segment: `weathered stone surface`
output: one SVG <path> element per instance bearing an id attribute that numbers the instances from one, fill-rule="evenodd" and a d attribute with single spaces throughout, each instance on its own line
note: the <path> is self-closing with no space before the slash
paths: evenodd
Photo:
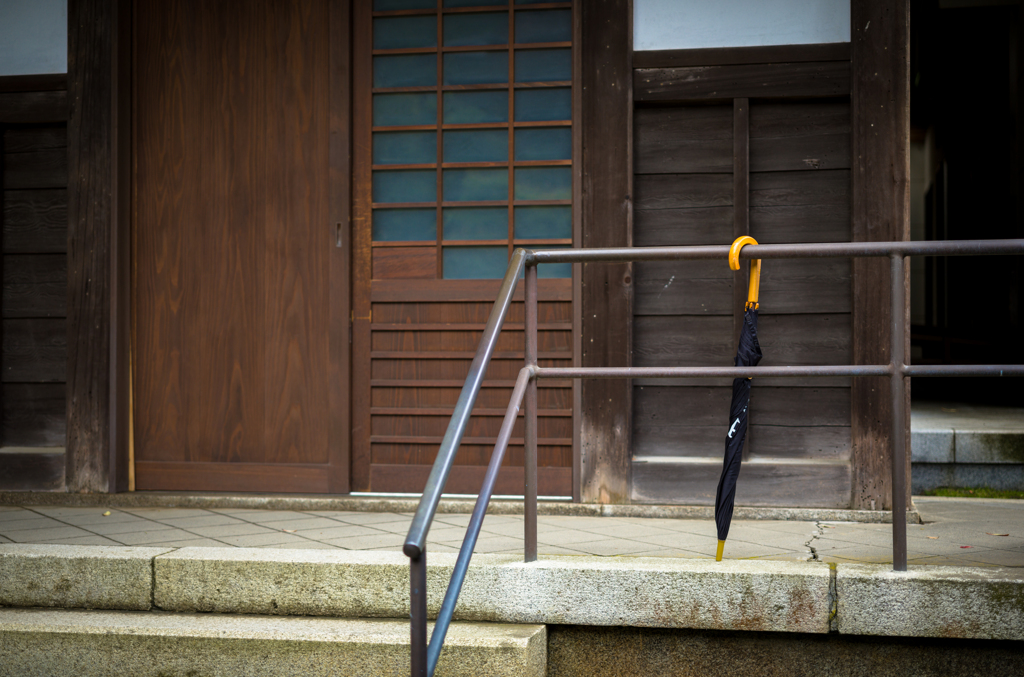
<path id="1" fill-rule="evenodd" d="M 894 572 L 887 565 L 837 565 L 836 591 L 838 600 L 838 630 L 842 634 L 1024 640 L 1024 572 L 1019 569 L 911 566 L 907 572 Z"/>
<path id="2" fill-rule="evenodd" d="M 143 547 L 1 544 L 0 549 L 0 606 L 47 607 L 141 610 L 150 609 L 152 600 L 152 558 L 171 550 L 169 548 Z"/>
<path id="3" fill-rule="evenodd" d="M 551 626 L 548 630 L 548 677 L 591 677 L 598 676 L 633 677 L 669 676 L 702 677 L 947 677 L 951 675 L 983 675 L 987 677 L 1016 677 L 1024 672 L 1024 644 L 1013 642 L 919 638 L 872 638 L 837 635 L 817 635 L 626 628 L 604 628 L 569 626 Z"/>
<path id="4" fill-rule="evenodd" d="M 409 513 L 417 510 L 419 499 L 361 497 L 324 497 L 228 494 L 224 495 L 208 494 L 199 495 L 174 492 L 128 492 L 117 494 L 86 494 L 47 492 L 0 492 L 0 505 L 46 505 L 123 508 L 142 507 L 166 507 L 212 509 L 252 509 L 314 511 L 336 510 L 341 511 Z M 714 506 L 630 505 L 586 504 L 564 501 L 541 501 L 538 505 L 538 515 L 636 517 L 707 520 L 714 517 Z M 735 520 L 846 521 L 872 523 L 891 523 L 891 511 L 882 511 L 803 508 L 738 507 L 734 511 Z M 522 500 L 491 500 L 486 514 L 520 515 L 524 512 Z M 474 500 L 449 499 L 439 502 L 438 514 L 470 514 L 475 504 Z M 920 523 L 920 517 L 911 508 L 907 514 L 907 523 Z"/>
<path id="5" fill-rule="evenodd" d="M 409 674 L 409 629 L 408 620 L 377 621 L 312 618 L 250 617 L 132 612 L 62 611 L 0 609 L 0 676 L 24 677 L 62 675 L 89 676 L 122 675 L 164 677 L 194 675 L 300 677 L 337 676 L 404 676 Z M 541 625 L 455 624 L 450 627 L 436 674 L 449 676 L 542 677 L 546 669 L 546 629 Z"/>
<path id="6" fill-rule="evenodd" d="M 827 633 L 830 613 L 830 572 L 826 564 L 752 560 L 720 562 L 669 558 L 547 557 L 527 565 L 517 556 L 475 555 L 455 611 L 455 619 L 501 622 L 639 626 Z M 155 604 L 161 609 L 179 611 L 402 618 L 408 615 L 408 559 L 399 553 L 370 553 L 244 549 L 185 548 L 155 559 Z M 450 577 L 455 555 L 428 555 L 428 610 L 435 615 Z"/>
<path id="7" fill-rule="evenodd" d="M 912 430 L 911 437 L 912 461 L 916 463 L 951 463 L 955 461 L 954 450 L 954 432 L 950 430 Z"/>

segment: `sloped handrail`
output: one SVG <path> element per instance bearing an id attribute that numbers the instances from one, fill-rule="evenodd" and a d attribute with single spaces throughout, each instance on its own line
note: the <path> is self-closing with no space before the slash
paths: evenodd
<path id="1" fill-rule="evenodd" d="M 891 304 L 890 363 L 882 365 L 769 366 L 745 367 L 666 367 L 540 368 L 537 359 L 537 264 L 546 263 L 622 262 L 664 260 L 727 259 L 730 245 L 644 248 L 581 249 L 536 251 L 515 249 L 430 475 L 402 550 L 410 557 L 411 610 L 411 668 L 413 677 L 429 677 L 433 675 L 519 410 L 525 401 L 524 452 L 524 504 L 525 562 L 536 560 L 537 468 L 536 386 L 539 378 L 585 378 L 762 377 L 889 376 L 892 402 L 891 445 L 893 552 L 893 570 L 906 571 L 906 423 L 903 405 L 907 378 L 915 376 L 1024 376 L 1024 365 L 907 365 L 904 348 L 909 328 L 905 315 L 905 258 L 912 255 L 950 256 L 1024 254 L 1024 239 L 1007 240 L 866 242 L 798 244 L 749 245 L 740 250 L 741 259 L 890 257 Z M 426 539 L 515 290 L 516 282 L 525 267 L 525 365 L 519 373 L 469 525 L 428 645 L 427 638 Z"/>

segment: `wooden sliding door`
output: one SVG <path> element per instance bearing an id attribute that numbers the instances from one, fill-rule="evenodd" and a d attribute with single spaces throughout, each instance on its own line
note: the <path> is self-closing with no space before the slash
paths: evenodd
<path id="1" fill-rule="evenodd" d="M 573 2 L 547 3 L 543 7 L 505 2 L 456 3 L 393 0 L 356 5 L 354 64 L 354 181 L 353 490 L 420 493 L 434 459 L 514 247 L 552 248 L 573 246 L 574 201 Z M 446 490 L 455 493 L 477 493 L 523 357 L 521 288 L 502 334 Z M 539 494 L 572 495 L 572 382 L 540 382 Z M 573 362 L 571 269 L 567 266 L 541 266 L 539 355 L 542 366 L 569 366 Z M 497 488 L 499 494 L 522 494 L 522 423 L 518 423 Z"/>
<path id="2" fill-rule="evenodd" d="M 135 462 L 138 489 L 314 492 L 348 491 L 348 255 L 343 225 L 347 220 L 347 3 L 330 0 L 279 0 L 239 3 L 169 0 L 157 3 L 137 2 L 134 10 L 133 355 Z"/>

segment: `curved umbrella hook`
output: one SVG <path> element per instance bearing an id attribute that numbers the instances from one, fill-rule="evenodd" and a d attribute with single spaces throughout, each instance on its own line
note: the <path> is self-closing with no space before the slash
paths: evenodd
<path id="1" fill-rule="evenodd" d="M 761 259 L 755 259 L 751 261 L 749 282 L 748 299 L 745 306 L 745 310 L 753 309 L 758 309 L 759 283 L 761 263 Z M 741 236 L 734 241 L 731 246 L 728 259 L 730 268 L 735 271 L 740 269 L 739 256 L 741 248 L 748 244 L 758 245 L 757 241 L 750 236 Z"/>

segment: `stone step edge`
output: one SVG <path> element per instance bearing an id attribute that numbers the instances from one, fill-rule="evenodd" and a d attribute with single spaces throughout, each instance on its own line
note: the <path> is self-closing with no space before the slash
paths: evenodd
<path id="1" fill-rule="evenodd" d="M 930 637 L 963 637 L 1024 640 L 1024 604 L 1006 604 L 1006 600 L 1024 600 L 1024 570 L 1011 568 L 912 567 L 908 573 L 894 573 L 888 565 L 837 564 L 751 560 L 723 561 L 643 557 L 546 556 L 528 565 L 512 555 L 475 555 L 456 612 L 456 620 L 519 623 L 676 628 Z M 152 548 L 0 544 L 0 606 L 86 608 L 188 612 L 375 618 L 408 618 L 408 559 L 400 553 L 378 552 L 225 548 Z M 428 609 L 435 614 L 454 565 L 455 554 L 428 554 Z"/>
<path id="2" fill-rule="evenodd" d="M 0 505 L 27 506 L 105 507 L 114 508 L 153 507 L 213 509 L 264 509 L 268 510 L 378 512 L 413 513 L 418 508 L 419 498 L 392 498 L 361 496 L 328 497 L 312 495 L 202 494 L 170 492 L 132 492 L 113 494 L 85 494 L 54 492 L 24 492 L 0 491 Z M 621 505 L 573 503 L 566 501 L 539 501 L 538 508 L 539 515 L 659 518 L 714 520 L 714 506 L 660 505 Z M 842 521 L 866 523 L 892 523 L 892 511 L 818 508 L 736 506 L 733 516 L 736 520 Z M 523 513 L 523 500 L 497 499 L 490 502 L 487 514 L 518 515 Z M 460 499 L 443 499 L 436 512 L 444 514 L 471 514 L 476 500 Z M 912 504 L 906 512 L 907 523 L 920 524 L 922 518 Z"/>
<path id="3" fill-rule="evenodd" d="M 94 611 L 38 609 L 0 609 L 0 674 L 66 674 L 72 664 L 76 675 L 109 674 L 192 674 L 196 670 L 219 674 L 383 674 L 408 673 L 410 637 L 408 621 L 319 618 L 271 617 L 128 611 Z M 514 675 L 541 676 L 546 673 L 547 643 L 546 626 L 476 623 L 453 623 L 449 628 L 437 675 Z"/>

